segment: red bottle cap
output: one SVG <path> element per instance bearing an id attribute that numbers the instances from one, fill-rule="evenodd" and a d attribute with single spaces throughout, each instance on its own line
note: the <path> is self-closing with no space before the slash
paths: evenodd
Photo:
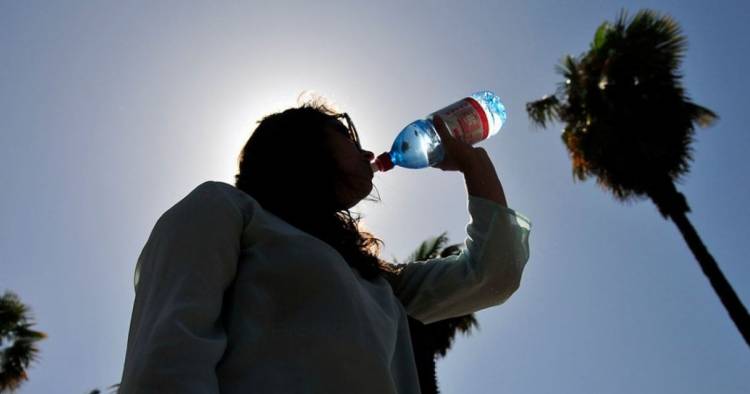
<path id="1" fill-rule="evenodd" d="M 393 168 L 394 166 L 393 162 L 391 160 L 389 152 L 385 152 L 381 154 L 376 158 L 375 163 L 379 169 L 380 171 L 384 172 L 389 170 Z"/>

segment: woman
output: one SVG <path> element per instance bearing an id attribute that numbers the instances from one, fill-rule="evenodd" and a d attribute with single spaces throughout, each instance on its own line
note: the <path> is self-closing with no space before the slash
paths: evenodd
<path id="1" fill-rule="evenodd" d="M 120 393 L 420 393 L 406 314 L 428 324 L 503 303 L 517 288 L 528 256 L 529 221 L 507 206 L 500 181 L 486 152 L 455 139 L 443 129 L 439 130 L 447 156 L 436 168 L 465 174 L 471 220 L 467 227 L 466 250 L 459 255 L 395 266 L 378 259 L 379 240 L 357 228 L 358 220 L 348 211 L 372 191 L 371 151 L 362 150 L 353 125 L 345 114 L 337 114 L 323 105 L 313 103 L 267 116 L 260 123 L 241 152 L 235 186 L 213 181 L 203 182 L 159 218 L 139 258 L 136 276 L 136 291 Z"/>

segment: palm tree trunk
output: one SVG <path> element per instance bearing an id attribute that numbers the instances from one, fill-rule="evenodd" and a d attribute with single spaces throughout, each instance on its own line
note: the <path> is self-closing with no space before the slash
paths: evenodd
<path id="1" fill-rule="evenodd" d="M 677 191 L 673 183 L 669 181 L 660 191 L 650 194 L 663 216 L 669 216 L 676 225 L 712 286 L 736 326 L 745 340 L 746 344 L 750 347 L 750 316 L 739 298 L 723 274 L 715 260 L 703 243 L 695 229 L 687 218 L 686 213 L 690 211 L 683 194 Z"/>
<path id="2" fill-rule="evenodd" d="M 684 212 L 678 212 L 671 215 L 673 221 L 677 226 L 698 261 L 700 266 L 704 273 L 708 278 L 715 291 L 748 345 L 750 347 L 750 316 L 739 298 L 723 274 L 713 257 L 702 242 L 697 233 Z"/>
<path id="3" fill-rule="evenodd" d="M 412 344 L 418 375 L 421 394 L 439 394 L 437 383 L 435 356 L 435 351 L 431 346 L 430 339 L 426 325 L 408 315 Z"/>

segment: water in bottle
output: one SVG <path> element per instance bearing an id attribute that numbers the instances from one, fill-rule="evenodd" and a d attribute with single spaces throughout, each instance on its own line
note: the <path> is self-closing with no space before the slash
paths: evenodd
<path id="1" fill-rule="evenodd" d="M 425 168 L 440 163 L 443 159 L 445 153 L 438 133 L 435 128 L 435 122 L 441 122 L 453 137 L 473 145 L 498 133 L 508 117 L 504 106 L 495 94 L 489 91 L 481 91 L 452 104 L 406 126 L 397 136 L 389 152 L 385 152 L 378 156 L 371 164 L 373 171 L 387 171 L 396 166 L 413 169 Z"/>

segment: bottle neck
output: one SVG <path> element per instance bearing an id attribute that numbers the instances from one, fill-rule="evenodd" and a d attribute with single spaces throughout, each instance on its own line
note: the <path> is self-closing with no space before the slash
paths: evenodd
<path id="1" fill-rule="evenodd" d="M 389 152 L 384 152 L 378 156 L 371 164 L 371 168 L 373 169 L 373 172 L 379 171 L 384 172 L 393 169 L 394 165 L 391 159 Z"/>

